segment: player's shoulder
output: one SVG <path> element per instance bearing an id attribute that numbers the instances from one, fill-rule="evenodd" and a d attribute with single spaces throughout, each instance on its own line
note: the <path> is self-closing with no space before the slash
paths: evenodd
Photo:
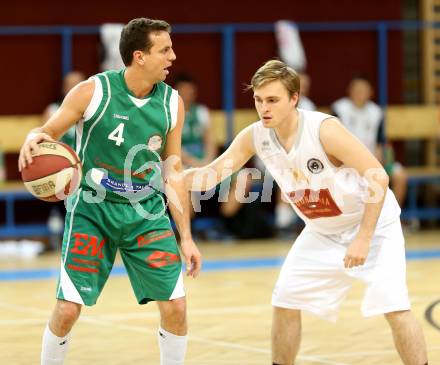
<path id="1" fill-rule="evenodd" d="M 72 88 L 66 96 L 65 101 L 66 101 L 83 104 L 88 104 L 92 98 L 95 88 L 95 83 L 93 79 L 89 79 L 79 83 Z"/>
<path id="2" fill-rule="evenodd" d="M 119 77 L 124 74 L 124 69 L 119 69 L 121 70 L 108 70 L 95 74 L 94 76 L 102 77 L 106 77 L 111 78 Z"/>
<path id="3" fill-rule="evenodd" d="M 265 127 L 262 121 L 258 120 L 251 123 L 240 132 L 241 134 L 245 135 L 248 140 L 252 141 L 253 146 L 254 145 L 260 141 L 264 139 L 266 139 L 270 137 L 270 131 L 273 129 Z"/>
<path id="4" fill-rule="evenodd" d="M 175 92 L 177 93 L 177 90 L 176 90 L 169 84 L 163 81 L 159 81 L 155 86 L 157 89 L 163 93 L 168 92 L 166 93 Z"/>
<path id="5" fill-rule="evenodd" d="M 245 130 L 252 131 L 256 133 L 262 133 L 269 128 L 266 128 L 261 120 L 256 120 L 258 121 L 251 122 L 248 126 L 244 128 Z"/>
<path id="6" fill-rule="evenodd" d="M 320 111 L 308 110 L 302 109 L 298 109 L 299 114 L 300 112 L 300 117 L 307 123 L 311 123 L 315 122 L 315 123 L 319 124 L 323 121 L 330 118 L 335 118 L 334 116 Z"/>

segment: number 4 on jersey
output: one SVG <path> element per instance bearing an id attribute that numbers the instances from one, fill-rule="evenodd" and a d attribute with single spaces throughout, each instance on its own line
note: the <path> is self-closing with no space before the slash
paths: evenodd
<path id="1" fill-rule="evenodd" d="M 111 140 L 115 141 L 116 145 L 119 146 L 124 142 L 123 134 L 124 126 L 125 126 L 124 123 L 120 123 L 108 136 L 108 139 Z"/>

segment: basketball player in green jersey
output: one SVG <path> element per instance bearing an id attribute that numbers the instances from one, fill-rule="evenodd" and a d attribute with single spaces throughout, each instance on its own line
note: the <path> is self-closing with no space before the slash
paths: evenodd
<path id="1" fill-rule="evenodd" d="M 37 142 L 58 139 L 76 122 L 77 138 L 76 150 L 83 164 L 84 177 L 79 190 L 68 199 L 56 307 L 44 332 L 41 365 L 63 364 L 70 338 L 71 329 L 79 316 L 82 305 L 94 305 L 109 275 L 118 249 L 121 255 L 139 304 L 157 300 L 161 316 L 160 326 L 158 335 L 162 365 L 183 365 L 187 341 L 186 306 L 179 251 L 170 223 L 161 191 L 165 190 L 170 202 L 169 207 L 181 238 L 180 247 L 186 262 L 187 274 L 196 277 L 201 267 L 201 256 L 191 237 L 187 198 L 183 183 L 178 177 L 181 170 L 181 138 L 184 116 L 184 105 L 176 91 L 163 82 L 168 74 L 168 69 L 176 57 L 172 47 L 169 24 L 163 21 L 141 18 L 130 21 L 121 32 L 120 52 L 126 68 L 120 71 L 110 71 L 99 74 L 81 83 L 69 92 L 58 111 L 41 128 L 31 132 L 20 151 L 19 170 L 32 162 L 31 152 L 38 149 Z"/>

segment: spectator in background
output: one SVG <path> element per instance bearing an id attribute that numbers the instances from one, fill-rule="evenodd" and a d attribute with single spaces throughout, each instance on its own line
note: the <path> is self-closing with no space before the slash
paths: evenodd
<path id="1" fill-rule="evenodd" d="M 56 101 L 48 105 L 45 109 L 42 116 L 42 122 L 45 123 L 58 109 L 61 104 L 63 99 L 72 88 L 81 82 L 85 80 L 85 76 L 82 72 L 78 71 L 72 71 L 65 75 L 63 79 L 62 88 L 60 98 Z M 59 140 L 74 148 L 75 138 L 75 125 L 66 132 L 66 134 Z"/>
<path id="2" fill-rule="evenodd" d="M 61 201 L 54 204 L 51 209 L 47 218 L 47 223 L 49 231 L 49 247 L 46 249 L 53 251 L 58 251 L 60 248 L 60 244 L 62 240 L 65 212 L 64 201 Z M 58 110 L 64 98 L 71 89 L 81 82 L 85 80 L 85 75 L 79 71 L 72 71 L 65 75 L 63 79 L 61 93 L 58 100 L 48 105 L 43 112 L 42 119 L 43 124 Z M 61 137 L 60 141 L 65 143 L 74 149 L 75 149 L 75 124 Z"/>
<path id="3" fill-rule="evenodd" d="M 212 161 L 216 156 L 217 150 L 211 124 L 211 120 L 208 107 L 197 102 L 198 92 L 198 88 L 196 82 L 190 75 L 182 73 L 178 75 L 174 80 L 174 87 L 178 92 L 184 103 L 185 107 L 185 118 L 182 133 L 182 146 L 181 155 L 183 164 L 188 167 L 199 167 Z M 218 213 L 219 205 L 215 198 L 207 201 L 200 198 L 201 193 L 193 192 L 191 199 L 192 203 L 195 200 L 201 202 L 201 212 L 197 215 L 204 216 L 210 216 L 214 212 Z M 208 228 L 200 228 L 192 227 L 196 236 L 201 235 L 201 237 L 207 236 Z M 192 219 L 195 215 L 194 206 L 190 203 L 191 206 L 189 210 Z"/>
<path id="4" fill-rule="evenodd" d="M 195 167 L 202 166 L 212 161 L 216 156 L 217 150 L 210 121 L 209 109 L 204 105 L 197 103 L 197 86 L 193 78 L 188 75 L 182 74 L 177 76 L 174 82 L 174 86 L 184 102 L 185 108 L 185 121 L 182 133 L 182 162 L 189 167 Z"/>
<path id="5" fill-rule="evenodd" d="M 378 159 L 383 165 L 386 171 L 390 177 L 392 189 L 401 208 L 405 200 L 407 189 L 407 174 L 402 165 L 394 160 L 394 154 L 391 145 L 387 143 L 384 131 L 384 114 L 380 106 L 372 101 L 373 89 L 368 78 L 362 75 L 356 75 L 351 80 L 348 87 L 348 96 L 335 101 L 331 106 L 332 114 L 338 117 L 348 130 L 356 136 Z"/>
<path id="6" fill-rule="evenodd" d="M 310 88 L 311 84 L 311 80 L 309 75 L 305 73 L 299 73 L 300 83 L 300 96 L 297 108 L 314 111 L 317 109 L 315 103 L 308 97 L 309 95 Z"/>
<path id="7" fill-rule="evenodd" d="M 238 239 L 251 239 L 268 238 L 273 237 L 274 231 L 270 213 L 262 201 L 262 181 L 256 181 L 248 174 L 244 176 L 237 173 L 230 178 L 230 187 L 227 193 L 227 200 L 220 203 L 219 212 L 227 232 Z M 251 161 L 246 167 L 253 167 Z M 256 199 L 250 195 L 258 194 Z"/>

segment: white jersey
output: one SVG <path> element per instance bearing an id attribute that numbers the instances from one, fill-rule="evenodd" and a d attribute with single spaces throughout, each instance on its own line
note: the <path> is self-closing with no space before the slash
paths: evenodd
<path id="1" fill-rule="evenodd" d="M 253 124 L 253 137 L 256 153 L 263 162 L 296 212 L 305 222 L 307 226 L 313 230 L 323 234 L 338 234 L 356 228 L 360 223 L 364 212 L 365 202 L 369 195 L 366 180 L 360 177 L 354 169 L 348 169 L 343 166 L 337 167 L 330 162 L 320 142 L 319 133 L 322 121 L 333 116 L 323 113 L 298 109 L 299 114 L 297 138 L 291 150 L 287 152 L 279 143 L 274 129 L 264 127 L 261 120 Z M 382 226 L 395 220 L 400 214 L 400 209 L 393 193 L 388 189 L 377 227 Z"/>
<path id="2" fill-rule="evenodd" d="M 378 105 L 371 101 L 369 101 L 361 108 L 356 107 L 350 99 L 345 97 L 338 100 L 332 104 L 331 109 L 335 112 L 339 119 L 349 131 L 353 134 L 374 154 L 376 153 L 378 131 L 383 118 L 383 114 L 382 110 Z"/>

